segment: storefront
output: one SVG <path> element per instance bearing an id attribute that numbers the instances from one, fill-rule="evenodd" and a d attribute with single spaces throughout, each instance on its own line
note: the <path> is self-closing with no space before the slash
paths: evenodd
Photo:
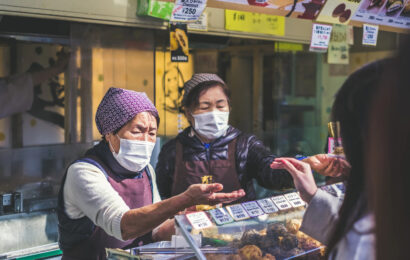
<path id="1" fill-rule="evenodd" d="M 58 234 L 55 210 L 60 180 L 68 165 L 101 138 L 94 123 L 94 117 L 98 104 L 109 87 L 113 86 L 145 92 L 155 103 L 161 118 L 158 141 L 151 162 L 155 166 L 160 147 L 188 125 L 181 108 L 182 86 L 195 72 L 216 73 L 225 79 L 232 93 L 232 109 L 230 123 L 243 131 L 256 134 L 274 154 L 287 156 L 316 154 L 324 152 L 331 106 L 334 95 L 349 74 L 362 65 L 393 53 L 403 31 L 394 28 L 379 32 L 377 47 L 363 47 L 361 42 L 363 31 L 360 27 L 351 28 L 349 58 L 346 64 L 329 64 L 327 54 L 309 51 L 313 21 L 294 17 L 283 19 L 283 32 L 274 34 L 258 33 L 226 29 L 226 8 L 259 12 L 261 7 L 246 8 L 218 3 L 227 1 L 209 1 L 206 23 L 200 26 L 188 28 L 189 48 L 188 62 L 171 62 L 168 22 L 155 18 L 136 15 L 138 1 L 46 1 L 34 2 L 5 0 L 0 5 L 0 78 L 39 71 L 55 65 L 62 53 L 70 53 L 68 65 L 64 73 L 52 75 L 40 84 L 33 86 L 33 105 L 28 110 L 0 119 L 0 255 L 0 259 L 32 255 L 33 259 L 59 253 L 57 242 Z M 261 199 L 276 192 L 258 188 Z M 35 257 L 35 253 L 46 253 Z"/>

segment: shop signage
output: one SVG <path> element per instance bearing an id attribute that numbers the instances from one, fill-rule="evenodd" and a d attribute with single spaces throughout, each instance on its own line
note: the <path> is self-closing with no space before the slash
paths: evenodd
<path id="1" fill-rule="evenodd" d="M 206 6 L 207 0 L 176 0 L 174 8 L 172 12 L 171 21 L 182 22 L 193 22 L 198 20 L 200 16 L 203 12 Z"/>
<path id="2" fill-rule="evenodd" d="M 360 4 L 360 0 L 332 0 L 326 2 L 319 15 L 316 21 L 338 24 L 336 23 L 343 24 L 347 24 L 353 16 Z"/>
<path id="3" fill-rule="evenodd" d="M 362 0 L 359 7 L 355 13 L 352 19 L 360 22 L 367 23 L 390 26 L 399 28 L 410 29 L 410 1 L 384 1 L 366 0 Z"/>
<path id="4" fill-rule="evenodd" d="M 209 212 L 217 225 L 221 225 L 230 223 L 234 221 L 230 215 L 228 214 L 224 208 L 217 208 L 209 211 Z"/>
<path id="5" fill-rule="evenodd" d="M 242 203 L 242 205 L 245 209 L 251 218 L 252 217 L 256 217 L 265 214 L 264 212 L 255 201 L 252 201 L 248 202 Z"/>
<path id="6" fill-rule="evenodd" d="M 275 51 L 278 52 L 292 52 L 303 51 L 303 44 L 292 43 L 284 42 L 275 42 Z"/>
<path id="7" fill-rule="evenodd" d="M 275 204 L 280 210 L 284 210 L 292 208 L 292 206 L 291 205 L 283 195 L 279 195 L 281 196 L 276 196 L 271 198 L 272 200 Z"/>
<path id="8" fill-rule="evenodd" d="M 305 203 L 300 197 L 298 193 L 294 192 L 293 193 L 289 193 L 284 195 L 285 197 L 294 208 L 298 207 L 306 205 L 305 204 Z"/>
<path id="9" fill-rule="evenodd" d="M 362 44 L 365 45 L 376 46 L 377 44 L 378 30 L 378 26 L 376 25 L 363 24 L 363 37 Z"/>
<path id="10" fill-rule="evenodd" d="M 264 14 L 239 11 L 229 10 L 225 10 L 225 30 L 255 33 L 269 34 L 272 35 L 284 36 L 285 32 L 285 17 Z"/>
<path id="11" fill-rule="evenodd" d="M 198 20 L 192 23 L 188 23 L 188 30 L 191 31 L 208 31 L 208 14 L 206 10 L 201 14 L 201 15 Z"/>
<path id="12" fill-rule="evenodd" d="M 150 16 L 162 19 L 169 20 L 171 17 L 172 11 L 174 7 L 174 3 L 170 2 L 165 2 L 154 0 L 138 0 L 137 5 L 137 15 Z"/>
<path id="13" fill-rule="evenodd" d="M 329 44 L 328 52 L 327 56 L 329 65 L 330 64 L 349 64 L 349 46 L 347 40 L 347 26 L 338 24 L 335 24 L 333 27 Z"/>
<path id="14" fill-rule="evenodd" d="M 312 36 L 311 40 L 310 49 L 312 51 L 322 52 L 326 52 L 328 48 L 329 43 L 332 29 L 332 25 L 317 24 L 313 24 L 312 32 Z"/>
<path id="15" fill-rule="evenodd" d="M 275 205 L 271 199 L 267 198 L 263 199 L 261 199 L 257 201 L 257 202 L 262 209 L 266 214 L 274 213 L 280 210 L 275 206 Z"/>
<path id="16" fill-rule="evenodd" d="M 213 225 L 211 221 L 207 215 L 204 211 L 200 211 L 198 212 L 185 214 L 188 220 L 194 229 L 202 229 L 211 227 Z"/>
<path id="17" fill-rule="evenodd" d="M 171 62 L 188 62 L 189 49 L 188 44 L 187 28 L 187 24 L 175 23 L 171 23 L 170 26 L 170 44 L 171 58 Z"/>
<path id="18" fill-rule="evenodd" d="M 234 204 L 236 205 L 227 206 L 226 209 L 227 209 L 229 213 L 235 221 L 238 221 L 250 218 L 249 214 L 246 211 L 243 207 L 243 206 L 239 204 Z"/>

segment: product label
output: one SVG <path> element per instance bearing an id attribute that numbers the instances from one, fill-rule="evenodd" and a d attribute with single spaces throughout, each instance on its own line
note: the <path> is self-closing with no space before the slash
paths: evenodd
<path id="1" fill-rule="evenodd" d="M 231 216 L 236 221 L 242 220 L 250 218 L 249 214 L 246 211 L 243 207 L 242 205 L 238 204 L 234 205 L 228 206 L 226 208 Z"/>
<path id="2" fill-rule="evenodd" d="M 332 25 L 317 24 L 313 24 L 312 33 L 312 35 L 310 47 L 310 51 L 325 52 L 327 51 L 330 39 L 332 29 Z"/>
<path id="3" fill-rule="evenodd" d="M 265 213 L 268 214 L 277 212 L 279 210 L 276 206 L 271 199 L 267 198 L 259 200 L 257 202 Z"/>
<path id="4" fill-rule="evenodd" d="M 233 222 L 234 221 L 230 215 L 228 214 L 224 208 L 217 208 L 209 211 L 209 212 L 216 223 L 217 225 L 221 225 Z"/>
<path id="5" fill-rule="evenodd" d="M 205 212 L 201 211 L 202 212 L 197 212 L 186 214 L 186 216 L 188 220 L 194 229 L 202 229 L 211 227 L 213 225 L 211 221 L 208 217 Z"/>
<path id="6" fill-rule="evenodd" d="M 252 201 L 248 202 L 242 203 L 242 205 L 248 213 L 250 217 L 256 217 L 264 214 L 264 212 L 255 201 Z"/>
<path id="7" fill-rule="evenodd" d="M 367 45 L 376 46 L 377 42 L 378 32 L 378 27 L 377 25 L 373 25 L 363 24 L 363 39 L 362 43 L 363 45 Z"/>
<path id="8" fill-rule="evenodd" d="M 305 203 L 300 197 L 298 193 L 294 192 L 293 193 L 289 193 L 284 195 L 285 197 L 289 202 L 292 206 L 296 208 L 297 207 L 304 206 L 305 204 Z"/>
<path id="9" fill-rule="evenodd" d="M 280 210 L 284 210 L 292 208 L 292 206 L 291 205 L 283 195 L 279 195 L 281 196 L 276 196 L 271 198 L 272 200 L 279 209 Z"/>
<path id="10" fill-rule="evenodd" d="M 188 22 L 192 22 L 197 21 L 204 10 L 206 6 L 207 0 L 176 0 L 175 3 L 171 18 L 171 21 Z"/>

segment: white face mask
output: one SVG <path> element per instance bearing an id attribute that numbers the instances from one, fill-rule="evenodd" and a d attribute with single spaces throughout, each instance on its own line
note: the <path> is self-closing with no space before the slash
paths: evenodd
<path id="1" fill-rule="evenodd" d="M 224 135 L 229 126 L 228 127 L 229 116 L 229 112 L 213 111 L 212 112 L 208 112 L 200 114 L 192 115 L 195 121 L 194 128 L 197 133 L 206 138 L 210 140 L 216 139 Z"/>
<path id="2" fill-rule="evenodd" d="M 136 172 L 140 171 L 146 167 L 150 161 L 151 156 L 155 143 L 146 141 L 123 139 L 116 135 L 120 140 L 120 148 L 118 154 L 113 152 L 114 159 L 115 158 L 121 166 L 130 171 Z M 112 149 L 111 142 L 110 144 Z"/>

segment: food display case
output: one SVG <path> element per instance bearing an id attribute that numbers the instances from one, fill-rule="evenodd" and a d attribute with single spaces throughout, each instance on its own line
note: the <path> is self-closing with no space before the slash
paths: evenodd
<path id="1" fill-rule="evenodd" d="M 116 254 L 128 255 L 132 259 L 138 255 L 143 259 L 231 259 L 235 260 L 274 259 L 280 260 L 285 259 L 324 259 L 324 245 L 300 231 L 303 216 L 306 206 L 296 191 L 281 195 L 243 203 L 230 205 L 205 211 L 192 212 L 175 217 L 177 234 L 186 240 L 187 248 L 175 247 L 175 242 L 164 246 L 158 247 L 148 245 L 144 247 L 131 249 L 128 253 L 109 251 L 110 259 L 128 259 L 122 257 L 117 258 Z M 320 187 L 324 190 L 338 197 L 342 197 L 344 193 L 344 187 L 342 183 Z"/>

